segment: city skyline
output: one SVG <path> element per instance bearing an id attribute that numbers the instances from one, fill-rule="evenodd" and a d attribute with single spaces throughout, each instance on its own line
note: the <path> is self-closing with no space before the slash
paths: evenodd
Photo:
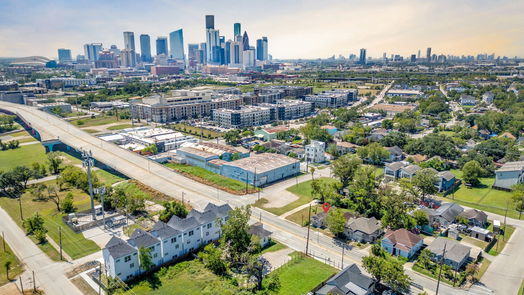
<path id="1" fill-rule="evenodd" d="M 83 44 L 102 43 L 105 49 L 114 44 L 125 49 L 122 31 L 134 32 L 136 41 L 141 34 L 147 34 L 154 40 L 175 30 L 184 29 L 184 52 L 188 44 L 205 42 L 205 14 L 215 15 L 215 26 L 226 39 L 233 39 L 233 23 L 242 23 L 242 32 L 247 30 L 254 40 L 266 35 L 272 42 L 268 53 L 279 59 L 322 58 L 340 54 L 344 55 L 357 54 L 361 48 L 366 48 L 368 57 L 380 57 L 384 53 L 408 56 L 431 47 L 434 54 L 473 55 L 484 53 L 510 57 L 524 55 L 524 4 L 506 0 L 493 3 L 486 1 L 464 1 L 457 3 L 446 0 L 421 2 L 412 0 L 397 1 L 393 4 L 382 0 L 369 3 L 331 0 L 326 2 L 300 1 L 301 5 L 297 6 L 298 1 L 292 1 L 276 6 L 276 0 L 262 3 L 237 3 L 234 10 L 227 8 L 230 1 L 213 2 L 207 1 L 196 1 L 189 4 L 175 1 L 154 1 L 145 9 L 137 2 L 112 2 L 105 11 L 96 10 L 98 0 L 88 2 L 72 3 L 61 0 L 39 2 L 33 1 L 7 1 L 0 3 L 0 57 L 39 55 L 56 58 L 58 47 L 71 49 L 73 57 L 83 53 Z M 116 11 L 125 18 L 109 17 Z"/>

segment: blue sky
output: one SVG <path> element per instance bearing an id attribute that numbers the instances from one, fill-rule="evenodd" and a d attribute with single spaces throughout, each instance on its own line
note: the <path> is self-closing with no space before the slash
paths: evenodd
<path id="1" fill-rule="evenodd" d="M 483 52 L 511 56 L 524 56 L 524 1 L 520 0 L 324 0 L 304 0 L 213 1 L 193 0 L 188 1 L 152 0 L 145 1 L 101 0 L 0 0 L 0 56 L 17 56 L 40 55 L 55 57 L 57 48 L 71 48 L 74 55 L 82 53 L 83 43 L 102 42 L 106 48 L 115 43 L 119 47 L 123 46 L 123 31 L 134 31 L 137 44 L 139 34 L 150 34 L 153 41 L 158 36 L 167 36 L 170 31 L 183 28 L 186 44 L 205 41 L 204 14 L 215 14 L 215 25 L 226 38 L 232 38 L 233 22 L 240 22 L 253 41 L 262 36 L 269 37 L 269 51 L 276 58 L 312 58 L 343 54 L 357 53 L 360 48 L 367 48 L 370 56 L 381 56 L 383 52 L 407 55 L 432 46 L 434 53 L 455 54 L 474 54 Z"/>

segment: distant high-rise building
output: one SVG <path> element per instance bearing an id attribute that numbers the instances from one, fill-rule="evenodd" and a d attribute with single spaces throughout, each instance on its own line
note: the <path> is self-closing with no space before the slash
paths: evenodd
<path id="1" fill-rule="evenodd" d="M 206 29 L 213 29 L 215 28 L 214 23 L 214 15 L 206 15 L 205 18 Z"/>
<path id="2" fill-rule="evenodd" d="M 262 38 L 257 40 L 256 49 L 256 54 L 257 60 L 264 61 L 268 59 L 268 42 L 267 37 L 262 37 Z"/>
<path id="3" fill-rule="evenodd" d="M 242 65 L 243 61 L 243 45 L 241 41 L 235 41 L 231 43 L 230 56 L 231 54 L 230 60 L 230 64 L 239 67 Z"/>
<path id="4" fill-rule="evenodd" d="M 239 23 L 234 23 L 234 35 L 233 35 L 234 37 L 242 35 L 241 34 L 241 24 Z"/>
<path id="5" fill-rule="evenodd" d="M 209 28 L 207 29 L 206 30 L 206 58 L 207 62 L 214 63 L 218 63 L 217 56 L 220 54 L 216 51 L 220 48 L 220 41 L 219 30 Z"/>
<path id="6" fill-rule="evenodd" d="M 419 48 L 418 50 L 417 59 L 420 59 L 421 52 Z"/>
<path id="7" fill-rule="evenodd" d="M 102 43 L 93 43 L 89 44 L 86 44 L 84 45 L 85 57 L 89 62 L 94 62 L 99 59 L 98 58 L 100 51 L 102 51 Z"/>
<path id="8" fill-rule="evenodd" d="M 120 56 L 121 66 L 126 67 L 134 67 L 136 66 L 136 62 L 134 51 L 130 49 L 122 49 L 120 52 Z"/>
<path id="9" fill-rule="evenodd" d="M 171 58 L 178 60 L 184 60 L 185 56 L 184 55 L 184 46 L 183 35 L 183 31 L 184 30 L 180 29 L 170 33 L 169 36 L 170 49 L 169 54 Z"/>
<path id="10" fill-rule="evenodd" d="M 366 59 L 366 50 L 367 49 L 363 48 L 361 49 L 360 50 L 359 63 L 362 64 L 366 64 L 367 60 Z"/>
<path id="11" fill-rule="evenodd" d="M 428 46 L 427 51 L 426 57 L 428 62 L 431 62 L 431 58 L 432 56 L 431 52 L 432 50 L 430 46 L 429 48 Z"/>
<path id="12" fill-rule="evenodd" d="M 141 36 L 140 34 L 140 42 L 141 54 L 141 58 L 142 62 L 151 62 L 152 60 L 151 51 L 150 36 L 146 34 L 142 34 Z"/>
<path id="13" fill-rule="evenodd" d="M 160 55 L 161 54 L 167 55 L 168 53 L 168 47 L 167 38 L 165 37 L 158 37 L 156 41 L 156 55 Z"/>
<path id="14" fill-rule="evenodd" d="M 411 60 L 409 60 L 413 63 L 416 62 L 417 58 L 418 57 L 414 54 L 411 55 Z"/>
<path id="15" fill-rule="evenodd" d="M 132 66 L 136 65 L 136 53 L 135 44 L 134 33 L 132 32 L 125 32 L 123 33 L 124 37 L 124 48 L 132 51 L 132 58 L 134 61 L 134 65 Z"/>
<path id="16" fill-rule="evenodd" d="M 207 62 L 207 43 L 203 42 L 204 43 L 200 43 L 199 52 L 199 63 L 204 64 L 208 63 Z"/>
<path id="17" fill-rule="evenodd" d="M 245 31 L 242 38 L 243 46 L 243 50 L 249 50 L 250 48 L 249 42 L 249 38 L 247 32 L 248 31 Z"/>
<path id="18" fill-rule="evenodd" d="M 198 57 L 199 45 L 197 44 L 188 44 L 188 60 L 191 64 L 192 61 L 196 63 L 198 63 L 199 62 Z"/>
<path id="19" fill-rule="evenodd" d="M 97 61 L 95 61 L 95 67 L 98 68 L 117 68 L 118 66 L 118 62 L 117 58 L 113 52 L 109 50 L 104 50 L 100 52 L 99 57 Z"/>
<path id="20" fill-rule="evenodd" d="M 109 51 L 113 53 L 115 56 L 119 56 L 120 54 L 120 49 L 118 49 L 116 45 L 111 45 Z"/>
<path id="21" fill-rule="evenodd" d="M 69 49 L 60 48 L 62 49 L 58 49 L 58 57 L 59 63 L 69 63 L 72 61 L 71 50 Z"/>
<path id="22" fill-rule="evenodd" d="M 248 49 L 243 51 L 243 60 L 242 62 L 243 68 L 247 68 L 254 67 L 256 64 L 256 51 L 254 47 L 252 47 Z"/>

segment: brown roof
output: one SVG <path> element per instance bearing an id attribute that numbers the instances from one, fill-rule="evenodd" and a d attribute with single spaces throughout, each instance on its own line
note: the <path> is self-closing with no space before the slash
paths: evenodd
<path id="1" fill-rule="evenodd" d="M 504 132 L 501 136 L 500 134 L 500 137 L 506 138 L 514 140 L 517 138 L 512 134 L 508 132 Z"/>
<path id="2" fill-rule="evenodd" d="M 417 163 L 419 163 L 426 160 L 427 158 L 427 156 L 419 154 L 417 154 L 409 156 Z"/>
<path id="3" fill-rule="evenodd" d="M 279 126 L 277 126 L 263 129 L 268 133 L 276 133 L 289 130 L 289 128 L 287 126 L 283 125 Z"/>
<path id="4" fill-rule="evenodd" d="M 423 239 L 421 237 L 407 230 L 402 228 L 394 231 L 389 231 L 385 234 L 385 238 L 389 239 L 396 249 L 397 248 L 408 251 Z"/>
<path id="5" fill-rule="evenodd" d="M 413 110 L 417 108 L 417 106 L 415 105 L 406 105 L 388 104 L 378 104 L 370 108 L 373 110 L 382 110 L 392 112 L 396 112 L 400 113 L 405 111 L 408 110 Z"/>

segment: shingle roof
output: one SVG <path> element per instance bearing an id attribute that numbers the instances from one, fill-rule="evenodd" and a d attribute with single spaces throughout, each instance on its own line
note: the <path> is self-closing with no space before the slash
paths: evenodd
<path id="1" fill-rule="evenodd" d="M 486 223 L 487 221 L 487 215 L 485 212 L 475 209 L 468 209 L 468 210 L 462 212 L 460 215 L 468 219 L 475 219 L 481 222 Z"/>
<path id="2" fill-rule="evenodd" d="M 375 283 L 373 279 L 363 274 L 356 264 L 352 264 L 341 271 L 334 276 L 326 282 L 326 285 L 332 286 L 336 288 L 325 288 L 326 293 L 320 293 L 323 294 L 327 294 L 330 292 L 337 291 L 337 292 L 341 291 L 344 293 L 335 293 L 338 294 L 367 294 L 367 292 L 371 287 Z"/>
<path id="3" fill-rule="evenodd" d="M 422 169 L 420 166 L 416 165 L 410 165 L 401 169 L 403 170 L 403 171 L 407 173 L 412 175 L 416 173 L 418 171 Z"/>
<path id="4" fill-rule="evenodd" d="M 390 153 L 391 154 L 399 156 L 403 154 L 403 152 L 401 148 L 397 146 L 395 146 L 391 147 L 387 148 L 387 149 Z"/>
<path id="5" fill-rule="evenodd" d="M 449 171 L 440 171 L 442 172 L 438 172 L 437 176 L 442 178 L 448 181 L 456 177 L 455 176 L 455 175 Z"/>
<path id="6" fill-rule="evenodd" d="M 158 243 L 159 243 L 159 240 L 149 233 L 139 228 L 135 230 L 128 241 L 130 244 L 134 246 L 139 248 L 142 247 L 149 247 Z"/>
<path id="7" fill-rule="evenodd" d="M 413 247 L 423 239 L 421 237 L 407 230 L 402 228 L 394 231 L 387 232 L 384 238 L 390 240 L 394 247 L 397 248 L 409 251 Z"/>
<path id="8" fill-rule="evenodd" d="M 447 239 L 443 237 L 438 237 L 426 248 L 435 255 L 442 256 L 444 248 L 444 245 L 446 245 L 446 252 L 444 258 L 458 263 L 462 261 L 464 257 L 469 255 L 471 248 L 461 244 L 458 241 L 454 240 Z"/>
<path id="9" fill-rule="evenodd" d="M 432 215 L 435 216 L 440 216 L 450 222 L 453 222 L 458 215 L 465 210 L 464 209 L 464 208 L 459 205 L 455 203 L 443 203 L 439 208 L 435 209 Z"/>
<path id="10" fill-rule="evenodd" d="M 262 238 L 265 237 L 269 237 L 272 233 L 272 232 L 265 229 L 264 228 L 262 223 L 258 222 L 252 225 L 251 225 L 248 231 L 251 234 Z"/>
<path id="11" fill-rule="evenodd" d="M 400 162 L 394 162 L 386 164 L 386 167 L 394 171 L 396 171 L 406 166 L 407 165 L 403 162 L 399 161 Z"/>
<path id="12" fill-rule="evenodd" d="M 171 218 L 168 222 L 168 225 L 179 231 L 183 232 L 197 227 L 201 225 L 195 217 L 187 217 L 183 219 L 178 217 L 174 215 Z"/>
<path id="13" fill-rule="evenodd" d="M 375 232 L 380 229 L 381 225 L 379 221 L 373 217 L 371 218 L 360 217 L 358 218 L 348 220 L 347 225 L 347 227 L 353 231 L 360 231 L 364 233 L 369 235 L 374 233 Z"/>
<path id="14" fill-rule="evenodd" d="M 163 239 L 167 238 L 180 234 L 180 231 L 177 230 L 165 223 L 161 221 L 160 221 L 156 223 L 155 224 L 151 232 L 154 236 Z"/>
<path id="15" fill-rule="evenodd" d="M 131 254 L 136 252 L 137 250 L 131 246 L 123 240 L 115 236 L 113 236 L 108 242 L 105 246 L 105 249 L 107 249 L 112 257 L 117 258 Z"/>

